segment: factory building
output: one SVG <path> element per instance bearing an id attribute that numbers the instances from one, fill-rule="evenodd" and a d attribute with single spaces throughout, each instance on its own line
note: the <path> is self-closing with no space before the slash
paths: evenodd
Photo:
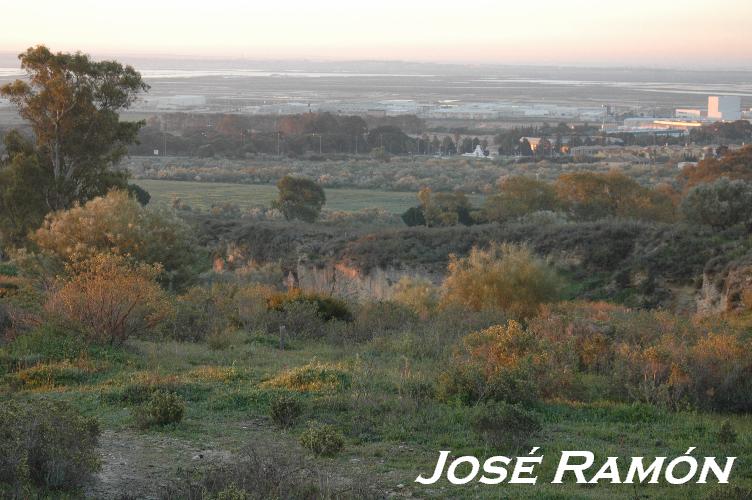
<path id="1" fill-rule="evenodd" d="M 708 96 L 708 118 L 721 121 L 735 121 L 741 119 L 741 98 L 738 96 Z"/>

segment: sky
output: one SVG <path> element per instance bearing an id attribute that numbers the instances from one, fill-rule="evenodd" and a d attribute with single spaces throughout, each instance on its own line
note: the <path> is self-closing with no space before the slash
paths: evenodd
<path id="1" fill-rule="evenodd" d="M 220 58 L 347 60 L 394 60 L 461 63 L 683 67 L 720 67 L 752 69 L 752 0 L 539 0 L 510 2 L 506 0 L 422 1 L 398 0 L 355 1 L 351 0 L 244 0 L 136 0 L 113 2 L 106 0 L 36 0 L 24 2 L 9 2 L 0 8 L 0 52 L 17 53 L 32 45 L 44 44 L 55 50 L 80 50 L 94 55 L 189 56 Z"/>

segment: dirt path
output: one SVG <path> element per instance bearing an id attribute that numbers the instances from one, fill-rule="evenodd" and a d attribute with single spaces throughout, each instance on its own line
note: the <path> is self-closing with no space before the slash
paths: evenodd
<path id="1" fill-rule="evenodd" d="M 100 499 L 119 499 L 124 498 L 157 499 L 163 488 L 176 478 L 178 471 L 194 468 L 204 462 L 219 462 L 227 460 L 232 456 L 229 452 L 218 449 L 209 443 L 203 449 L 175 438 L 156 435 L 145 435 L 127 431 L 119 432 L 105 431 L 100 438 L 100 451 L 102 459 L 102 468 L 85 492 L 87 498 Z"/>

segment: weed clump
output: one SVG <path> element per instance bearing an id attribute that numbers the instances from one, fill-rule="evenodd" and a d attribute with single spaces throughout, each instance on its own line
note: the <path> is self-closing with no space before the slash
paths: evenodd
<path id="1" fill-rule="evenodd" d="M 288 428 L 294 425 L 295 421 L 302 415 L 303 407 L 300 401 L 296 398 L 288 394 L 282 394 L 272 399 L 270 407 L 270 414 L 272 419 L 275 424 L 282 428 Z"/>
<path id="2" fill-rule="evenodd" d="M 301 445 L 315 454 L 321 456 L 333 456 L 340 452 L 344 447 L 344 438 L 340 432 L 332 425 L 324 424 L 310 423 L 308 427 L 301 435 L 300 440 Z"/>
<path id="3" fill-rule="evenodd" d="M 168 391 L 159 390 L 152 393 L 148 401 L 134 410 L 136 422 L 139 428 L 145 429 L 151 427 L 179 423 L 182 419 L 184 415 L 186 406 L 183 398 L 176 394 Z"/>

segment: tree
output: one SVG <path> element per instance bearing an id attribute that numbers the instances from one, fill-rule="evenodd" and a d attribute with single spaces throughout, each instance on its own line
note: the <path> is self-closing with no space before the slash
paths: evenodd
<path id="1" fill-rule="evenodd" d="M 47 47 L 39 45 L 19 55 L 21 66 L 27 73 L 27 80 L 18 80 L 0 87 L 0 94 L 10 100 L 17 108 L 20 115 L 31 125 L 35 142 L 32 148 L 21 153 L 24 159 L 34 158 L 42 175 L 36 186 L 44 202 L 44 212 L 70 208 L 77 202 L 83 202 L 106 193 L 112 186 L 125 187 L 125 174 L 114 170 L 113 166 L 122 158 L 128 145 L 133 143 L 143 122 L 120 122 L 118 111 L 130 107 L 139 92 L 149 89 L 136 70 L 113 61 L 93 61 L 83 53 L 52 53 Z M 18 150 L 10 150 L 5 165 L 17 165 Z"/>
<path id="2" fill-rule="evenodd" d="M 278 198 L 272 205 L 281 211 L 287 220 L 298 219 L 311 223 L 317 219 L 326 200 L 325 194 L 323 189 L 313 181 L 307 179 L 284 176 L 277 184 L 279 191 Z"/>
<path id="3" fill-rule="evenodd" d="M 706 225 L 721 229 L 730 227 L 737 224 L 748 222 L 752 216 L 752 183 L 741 180 L 732 180 L 722 177 L 712 183 L 697 185 L 690 190 L 680 204 L 680 211 L 684 219 L 691 223 Z"/>
<path id="4" fill-rule="evenodd" d="M 401 215 L 402 220 L 406 225 L 410 227 L 415 226 L 421 226 L 426 225 L 426 221 L 421 207 L 419 206 L 417 207 L 411 207 Z"/>
<path id="5" fill-rule="evenodd" d="M 553 211 L 559 208 L 554 187 L 548 183 L 524 176 L 509 177 L 501 184 L 499 193 L 489 196 L 485 201 L 483 209 L 486 219 L 490 221 L 501 222 L 514 219 L 536 211 Z"/>
<path id="6" fill-rule="evenodd" d="M 675 208 L 670 197 L 663 192 L 644 187 L 632 179 L 618 172 L 601 173 L 577 172 L 561 175 L 554 184 L 559 203 L 578 219 L 594 220 L 609 216 L 671 222 L 675 216 Z"/>
<path id="7" fill-rule="evenodd" d="M 408 153 L 414 150 L 413 145 L 413 139 L 407 135 L 398 127 L 390 125 L 385 125 L 374 129 L 369 132 L 367 138 L 367 143 L 370 149 L 374 149 L 383 148 L 389 154 L 395 154 L 395 155 Z"/>
<path id="8" fill-rule="evenodd" d="M 6 159 L 0 159 L 0 245 L 16 245 L 22 242 L 30 230 L 39 226 L 47 211 L 45 201 L 40 188 L 45 182 L 45 172 L 40 165 L 32 144 L 16 131 L 12 131 L 6 136 L 4 141 L 7 154 Z"/>
<path id="9" fill-rule="evenodd" d="M 472 225 L 474 222 L 471 215 L 471 205 L 465 194 L 461 192 L 449 193 L 433 193 L 430 188 L 422 188 L 418 194 L 420 206 L 415 208 L 421 212 L 425 225 L 430 227 L 441 226 L 451 226 L 460 223 L 464 225 Z M 418 221 L 417 214 L 411 214 L 416 216 L 410 220 Z M 407 219 L 403 219 L 407 224 Z"/>

